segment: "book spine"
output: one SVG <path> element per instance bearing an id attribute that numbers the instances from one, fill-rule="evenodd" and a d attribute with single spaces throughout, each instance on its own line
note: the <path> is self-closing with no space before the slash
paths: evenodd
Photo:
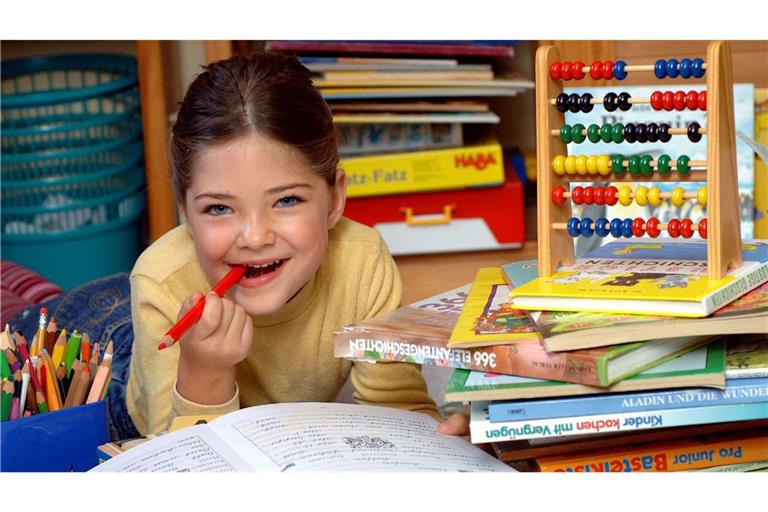
<path id="1" fill-rule="evenodd" d="M 470 422 L 471 442 L 478 443 L 523 439 L 545 438 L 579 434 L 589 434 L 659 428 L 768 418 L 768 402 L 759 403 L 709 406 L 668 410 L 659 410 L 631 413 L 622 413 L 536 420 L 493 423 L 487 418 L 487 410 L 484 418 L 479 418 L 473 408 L 473 416 Z"/>
<path id="2" fill-rule="evenodd" d="M 338 125 L 341 141 L 339 147 L 339 152 L 342 156 L 410 150 L 420 150 L 460 146 L 463 141 L 461 124 L 457 123 L 432 124 L 428 123 L 406 124 L 386 124 Z"/>
<path id="3" fill-rule="evenodd" d="M 604 453 L 576 456 L 547 456 L 536 460 L 541 471 L 550 472 L 653 472 L 684 471 L 719 466 L 764 461 L 768 456 L 768 435 L 753 438 L 717 441 L 706 443 L 694 441 L 684 444 L 661 446 L 650 446 L 643 448 L 624 450 L 619 449 Z"/>
<path id="4" fill-rule="evenodd" d="M 744 379 L 737 381 L 729 381 L 725 390 L 706 388 L 673 390 L 669 391 L 620 394 L 604 394 L 580 397 L 539 400 L 521 400 L 505 402 L 491 402 L 488 407 L 490 422 L 501 422 L 589 415 L 676 409 L 688 407 L 697 407 L 720 404 L 768 402 L 768 379 Z"/>
<path id="5" fill-rule="evenodd" d="M 725 376 L 727 380 L 738 379 L 764 378 L 768 377 L 768 366 L 763 368 L 749 368 L 727 369 L 725 372 Z"/>
<path id="6" fill-rule="evenodd" d="M 705 307 L 706 311 L 714 311 L 730 303 L 768 280 L 768 262 L 764 262 L 747 273 L 737 278 L 727 285 L 713 293 L 705 299 Z"/>

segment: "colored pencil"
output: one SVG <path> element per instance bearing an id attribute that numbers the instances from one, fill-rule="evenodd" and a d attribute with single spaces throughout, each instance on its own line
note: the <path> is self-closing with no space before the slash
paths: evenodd
<path id="1" fill-rule="evenodd" d="M 29 373 L 29 361 L 27 360 L 24 364 L 22 370 L 22 383 L 20 399 L 20 409 L 22 416 L 26 404 L 29 387 L 30 376 Z"/>
<path id="2" fill-rule="evenodd" d="M 111 376 L 111 363 L 113 348 L 113 343 L 110 339 L 105 351 L 103 360 L 97 371 L 92 383 L 90 391 L 86 400 L 86 403 L 92 403 L 102 399 L 105 396 L 109 380 Z"/>
<path id="3" fill-rule="evenodd" d="M 50 410 L 52 411 L 61 409 L 62 401 L 62 396 L 60 393 L 59 384 L 53 364 L 46 348 L 44 347 L 40 357 L 43 361 L 47 374 L 46 387 L 46 395 L 49 405 Z"/>
<path id="4" fill-rule="evenodd" d="M 3 352 L 5 353 L 11 372 L 15 374 L 20 368 L 19 365 L 18 360 L 15 355 L 14 351 L 7 347 Z"/>
<path id="5" fill-rule="evenodd" d="M 87 365 L 90 363 L 90 339 L 88 333 L 83 333 L 81 345 L 80 356 L 80 360 Z"/>
<path id="6" fill-rule="evenodd" d="M 46 330 L 44 348 L 52 355 L 53 351 L 57 337 L 56 335 L 57 327 L 56 321 L 55 317 L 51 317 L 48 323 Z"/>
<path id="7" fill-rule="evenodd" d="M 12 373 L 7 356 L 5 350 L 0 350 L 0 378 L 5 379 L 11 379 Z"/>
<path id="8" fill-rule="evenodd" d="M 19 397 L 14 396 L 12 402 L 10 417 L 11 420 L 20 418 L 19 417 L 20 405 L 20 401 Z"/>
<path id="9" fill-rule="evenodd" d="M 64 357 L 66 365 L 68 376 L 71 376 L 71 371 L 73 363 L 77 358 L 81 347 L 82 336 L 74 329 L 68 341 Z"/>
<path id="10" fill-rule="evenodd" d="M 39 354 L 42 350 L 44 343 L 46 332 L 47 316 L 48 310 L 44 307 L 40 309 L 38 325 L 38 329 L 33 337 L 32 343 L 30 347 L 30 354 L 34 356 Z"/>
<path id="11" fill-rule="evenodd" d="M 99 365 L 100 349 L 100 343 L 95 341 L 93 348 L 89 364 L 90 374 L 90 380 L 92 384 Z"/>
<path id="12" fill-rule="evenodd" d="M 26 339 L 21 332 L 17 330 L 14 334 L 15 341 L 17 350 L 21 356 L 22 361 L 25 361 L 30 358 L 30 356 Z"/>
<path id="13" fill-rule="evenodd" d="M 5 329 L 0 337 L 0 349 L 4 349 L 8 348 L 14 351 L 16 350 L 15 344 L 13 338 L 11 334 L 9 325 L 7 323 Z"/>
<path id="14" fill-rule="evenodd" d="M 171 327 L 163 337 L 157 349 L 162 350 L 171 346 L 176 343 L 185 332 L 200 319 L 205 305 L 205 296 L 203 296 L 197 302 L 178 322 Z M 221 297 L 236 283 L 242 278 L 246 271 L 246 266 L 236 266 L 231 269 L 211 290 Z"/>
<path id="15" fill-rule="evenodd" d="M 62 329 L 54 346 L 52 353 L 52 360 L 56 369 L 62 361 L 63 360 L 67 342 L 66 339 L 66 329 Z"/>
<path id="16" fill-rule="evenodd" d="M 0 398 L 1 409 L 0 416 L 0 421 L 6 421 L 10 419 L 10 415 L 13 399 L 13 383 L 7 379 L 3 379 L 2 384 L 2 390 Z"/>

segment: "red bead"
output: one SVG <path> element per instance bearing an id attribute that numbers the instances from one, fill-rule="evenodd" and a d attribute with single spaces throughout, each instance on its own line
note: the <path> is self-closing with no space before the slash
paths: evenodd
<path id="1" fill-rule="evenodd" d="M 589 72 L 590 76 L 593 80 L 599 80 L 602 76 L 602 63 L 599 61 L 594 61 L 590 66 Z"/>
<path id="2" fill-rule="evenodd" d="M 605 60 L 602 65 L 602 78 L 608 80 L 613 78 L 613 69 L 614 63 L 610 60 Z"/>
<path id="3" fill-rule="evenodd" d="M 583 200 L 584 204 L 590 205 L 594 203 L 594 189 L 592 186 L 588 186 L 584 188 L 583 196 Z"/>
<path id="4" fill-rule="evenodd" d="M 676 238 L 680 236 L 680 221 L 674 218 L 670 219 L 667 225 L 667 232 L 671 237 Z"/>
<path id="5" fill-rule="evenodd" d="M 657 111 L 663 109 L 662 98 L 662 91 L 655 91 L 650 95 L 650 100 L 652 108 Z"/>
<path id="6" fill-rule="evenodd" d="M 618 196 L 618 191 L 617 187 L 613 186 L 608 186 L 605 191 L 605 204 L 612 206 L 616 204 L 618 199 L 617 194 Z"/>
<path id="7" fill-rule="evenodd" d="M 690 218 L 686 218 L 681 221 L 680 226 L 680 231 L 681 235 L 685 238 L 691 238 L 694 232 L 693 229 L 693 222 Z"/>
<path id="8" fill-rule="evenodd" d="M 698 226 L 698 231 L 701 238 L 706 239 L 707 237 L 707 220 L 708 219 L 704 218 L 699 221 Z"/>
<path id="9" fill-rule="evenodd" d="M 594 199 L 594 203 L 601 205 L 605 204 L 605 187 L 601 186 L 596 186 L 598 187 L 594 187 L 594 193 L 593 195 Z"/>
<path id="10" fill-rule="evenodd" d="M 561 71 L 561 75 L 562 79 L 567 81 L 572 79 L 572 66 L 571 62 L 567 61 L 562 63 Z"/>
<path id="11" fill-rule="evenodd" d="M 703 111 L 706 111 L 707 103 L 707 95 L 706 91 L 700 91 L 698 94 L 698 108 Z"/>
<path id="12" fill-rule="evenodd" d="M 686 107 L 690 110 L 696 110 L 698 107 L 698 93 L 692 90 L 688 92 L 685 98 Z"/>
<path id="13" fill-rule="evenodd" d="M 576 204 L 582 204 L 583 200 L 583 188 L 580 186 L 576 186 L 572 189 L 571 193 L 571 197 L 572 201 Z"/>
<path id="14" fill-rule="evenodd" d="M 574 79 L 579 80 L 583 79 L 585 75 L 583 69 L 585 64 L 581 61 L 577 61 L 572 64 L 571 71 Z"/>
<path id="15" fill-rule="evenodd" d="M 675 110 L 681 111 L 685 109 L 685 104 L 686 96 L 684 91 L 676 91 L 673 96 L 673 103 Z"/>
<path id="16" fill-rule="evenodd" d="M 662 103 L 664 110 L 669 111 L 673 110 L 674 104 L 674 96 L 673 92 L 669 91 L 665 91 L 662 96 Z"/>
<path id="17" fill-rule="evenodd" d="M 659 226 L 660 222 L 658 218 L 653 217 L 647 220 L 646 227 L 646 232 L 650 237 L 655 238 L 660 235 L 660 231 Z"/>
<path id="18" fill-rule="evenodd" d="M 564 190 L 563 186 L 558 186 L 553 189 L 552 194 L 552 202 L 558 206 L 562 206 L 565 203 Z"/>
<path id="19" fill-rule="evenodd" d="M 560 80 L 562 77 L 561 73 L 562 65 L 560 62 L 555 62 L 553 63 L 552 63 L 549 69 L 550 73 L 550 77 L 554 80 Z"/>
<path id="20" fill-rule="evenodd" d="M 632 225 L 632 232 L 635 237 L 642 237 L 645 233 L 645 219 L 638 217 L 633 220 Z"/>

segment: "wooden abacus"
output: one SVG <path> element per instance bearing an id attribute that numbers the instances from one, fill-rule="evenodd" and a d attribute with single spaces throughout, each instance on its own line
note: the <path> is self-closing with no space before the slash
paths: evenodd
<path id="1" fill-rule="evenodd" d="M 536 57 L 538 251 L 539 276 L 550 276 L 561 266 L 575 263 L 572 236 L 593 234 L 629 237 L 648 235 L 655 238 L 661 230 L 667 230 L 671 236 L 691 236 L 696 232 L 707 241 L 708 279 L 720 279 L 731 269 L 741 265 L 741 241 L 730 47 L 723 41 L 708 44 L 706 63 L 700 59 L 660 60 L 651 65 L 628 65 L 622 61 L 595 62 L 589 68 L 581 62 L 560 62 L 560 51 L 554 46 L 539 47 Z M 652 202 L 664 197 L 680 202 L 695 196 L 707 206 L 707 218 L 694 225 L 689 219 L 661 224 L 657 220 L 631 219 L 597 220 L 572 218 L 571 204 L 566 199 L 584 199 L 587 188 L 590 201 L 616 201 L 620 195 L 623 204 L 632 199 Z M 624 79 L 628 72 L 653 72 L 657 79 L 708 75 L 706 93 L 655 93 L 649 98 L 631 99 L 628 94 L 607 94 L 601 99 L 595 99 L 590 95 L 564 94 L 562 81 L 583 78 L 587 73 L 594 79 Z M 589 112 L 596 103 L 611 111 L 617 108 L 626 110 L 639 103 L 649 103 L 656 109 L 707 109 L 707 126 L 702 128 L 696 122 L 687 128 L 674 129 L 666 125 L 615 125 L 568 126 L 564 122 L 564 110 Z M 666 143 L 671 135 L 684 134 L 697 143 L 705 133 L 707 137 L 707 161 L 692 161 L 683 154 L 674 161 L 666 154 L 654 161 L 649 155 L 626 160 L 621 156 L 567 156 L 566 143 L 573 141 L 608 142 L 659 140 Z M 590 176 L 613 174 L 610 181 L 641 181 L 645 182 L 706 181 L 706 188 L 696 193 L 686 195 L 681 187 L 668 194 L 659 193 L 658 188 L 641 187 L 632 193 L 629 188 L 578 187 L 571 191 L 568 183 L 588 181 Z M 670 172 L 673 168 L 678 173 L 673 180 Z"/>

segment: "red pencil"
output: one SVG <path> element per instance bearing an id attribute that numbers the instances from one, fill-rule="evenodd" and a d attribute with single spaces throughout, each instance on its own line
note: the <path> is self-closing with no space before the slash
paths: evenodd
<path id="1" fill-rule="evenodd" d="M 205 297 L 203 296 L 198 301 L 176 324 L 169 329 L 162 339 L 158 346 L 158 350 L 162 350 L 171 346 L 178 341 L 181 336 L 193 325 L 200 319 L 205 305 Z M 217 295 L 222 296 L 236 283 L 242 278 L 246 271 L 246 266 L 238 266 L 232 268 L 212 289 Z"/>

